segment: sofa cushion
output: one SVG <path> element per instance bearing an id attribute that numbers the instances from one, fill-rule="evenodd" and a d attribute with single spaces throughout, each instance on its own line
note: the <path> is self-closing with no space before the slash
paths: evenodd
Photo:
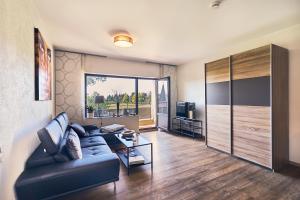
<path id="1" fill-rule="evenodd" d="M 101 136 L 101 132 L 99 128 L 95 125 L 83 125 L 83 127 L 88 134 L 88 136 Z"/>
<path id="2" fill-rule="evenodd" d="M 80 143 L 82 148 L 95 146 L 102 145 L 107 145 L 107 144 L 103 137 L 99 136 L 92 136 L 94 137 L 90 137 L 80 138 Z"/>
<path id="3" fill-rule="evenodd" d="M 54 119 L 60 124 L 60 125 L 62 129 L 62 130 L 64 134 L 68 126 L 68 124 L 62 114 L 61 114 L 59 115 Z"/>
<path id="4" fill-rule="evenodd" d="M 111 154 L 112 152 L 108 146 L 109 145 L 98 145 L 100 146 L 96 146 L 84 148 L 82 148 L 83 159 L 84 158 L 98 156 L 105 154 Z"/>
<path id="5" fill-rule="evenodd" d="M 50 154 L 54 154 L 58 152 L 59 150 L 60 144 L 63 134 L 62 130 L 59 124 L 56 120 L 51 120 L 47 126 L 39 130 L 38 133 L 37 133 L 43 147 L 46 151 L 46 152 Z"/>
<path id="6" fill-rule="evenodd" d="M 75 131 L 72 129 L 71 129 L 69 134 L 67 138 L 66 145 L 68 152 L 72 159 L 82 159 L 82 153 L 81 149 L 80 142 L 79 138 Z"/>
<path id="7" fill-rule="evenodd" d="M 73 123 L 70 125 L 73 130 L 77 133 L 79 137 L 85 137 L 89 135 L 88 132 L 84 131 L 86 130 L 79 124 L 77 123 Z"/>
<path id="8" fill-rule="evenodd" d="M 98 136 L 102 136 L 102 132 L 101 134 L 100 129 L 96 130 L 90 130 L 88 131 L 89 137 Z"/>

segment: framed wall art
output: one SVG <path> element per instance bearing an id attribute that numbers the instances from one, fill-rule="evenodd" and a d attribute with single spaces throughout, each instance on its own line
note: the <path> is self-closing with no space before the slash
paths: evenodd
<path id="1" fill-rule="evenodd" d="M 51 60 L 51 51 L 48 47 L 40 32 L 38 28 L 34 28 L 34 40 L 35 62 L 35 100 L 41 101 L 46 100 L 51 100 L 51 82 L 52 76 L 51 78 L 52 73 Z"/>

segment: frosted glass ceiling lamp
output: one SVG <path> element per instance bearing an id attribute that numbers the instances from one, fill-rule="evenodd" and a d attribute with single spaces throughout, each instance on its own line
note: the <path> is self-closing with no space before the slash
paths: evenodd
<path id="1" fill-rule="evenodd" d="M 213 0 L 213 1 L 210 6 L 213 8 L 219 8 L 223 0 Z"/>
<path id="2" fill-rule="evenodd" d="M 115 36 L 114 37 L 114 42 L 115 46 L 120 47 L 131 47 L 133 45 L 133 41 L 132 37 L 131 37 L 127 35 L 117 35 Z"/>

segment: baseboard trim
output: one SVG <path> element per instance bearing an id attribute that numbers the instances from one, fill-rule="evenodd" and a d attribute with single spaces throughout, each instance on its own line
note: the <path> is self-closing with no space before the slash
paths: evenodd
<path id="1" fill-rule="evenodd" d="M 142 132 L 147 132 L 156 131 L 159 129 L 156 127 L 148 127 L 150 128 L 145 128 L 139 129 L 139 132 L 144 133 Z"/>
<path id="2" fill-rule="evenodd" d="M 295 162 L 293 161 L 289 161 L 289 164 L 297 167 L 300 167 L 300 163 Z"/>

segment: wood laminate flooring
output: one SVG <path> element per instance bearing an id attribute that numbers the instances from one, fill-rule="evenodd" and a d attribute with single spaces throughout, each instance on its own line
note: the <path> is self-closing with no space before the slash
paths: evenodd
<path id="1" fill-rule="evenodd" d="M 205 199 L 209 200 L 214 199 L 218 200 L 227 199 L 261 199 L 265 200 L 272 199 L 280 199 L 284 200 L 295 199 L 300 200 L 300 169 L 293 166 L 288 166 L 285 170 L 280 173 L 274 173 L 267 169 L 231 156 L 213 149 L 206 147 L 204 141 L 197 140 L 190 138 L 157 131 L 151 132 L 141 134 L 153 142 L 154 168 L 152 174 L 150 165 L 140 167 L 133 169 L 128 177 L 126 169 L 121 163 L 120 179 L 116 184 L 116 191 L 113 183 L 108 184 L 87 190 L 71 194 L 59 199 L 76 200 L 105 200 L 164 199 Z"/>

